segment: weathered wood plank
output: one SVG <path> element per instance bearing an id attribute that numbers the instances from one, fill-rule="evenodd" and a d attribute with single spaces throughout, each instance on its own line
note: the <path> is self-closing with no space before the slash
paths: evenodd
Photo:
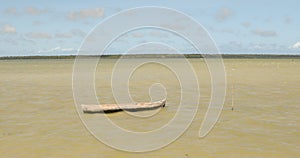
<path id="1" fill-rule="evenodd" d="M 81 105 L 82 109 L 84 113 L 97 113 L 112 112 L 123 111 L 121 110 L 130 111 L 135 111 L 148 110 L 155 109 L 160 107 L 164 107 L 166 103 L 166 99 L 162 99 L 164 100 L 153 102 L 138 103 L 124 104 L 109 104 L 91 105 Z"/>

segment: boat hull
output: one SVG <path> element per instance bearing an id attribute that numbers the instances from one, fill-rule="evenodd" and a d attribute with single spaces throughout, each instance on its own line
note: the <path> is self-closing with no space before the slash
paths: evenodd
<path id="1" fill-rule="evenodd" d="M 125 104 L 109 104 L 91 105 L 81 105 L 81 107 L 84 113 L 109 113 L 121 111 L 131 111 L 131 112 L 147 110 L 158 109 L 156 108 L 164 107 L 166 103 L 166 99 L 163 100 L 154 102 L 137 103 Z"/>

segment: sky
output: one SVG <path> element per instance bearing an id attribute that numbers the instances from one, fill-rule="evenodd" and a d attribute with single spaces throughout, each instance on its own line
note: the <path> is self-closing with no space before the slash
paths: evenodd
<path id="1" fill-rule="evenodd" d="M 221 53 L 240 54 L 295 54 L 300 55 L 300 0 L 294 0 L 279 1 L 269 0 L 255 0 L 251 1 L 235 0 L 183 0 L 185 1 L 163 0 L 158 1 L 152 0 L 108 0 L 94 1 L 90 0 L 78 1 L 74 0 L 70 1 L 52 0 L 53 1 L 35 0 L 1 0 L 0 11 L 0 56 L 17 56 L 40 55 L 65 55 L 76 54 L 86 36 L 96 25 L 108 19 L 113 15 L 130 8 L 148 6 L 155 6 L 171 8 L 180 11 L 193 18 L 205 28 L 214 40 Z M 146 41 L 157 40 L 168 43 L 184 43 L 177 37 L 167 32 L 151 30 L 135 30 L 116 41 L 113 47 L 110 51 L 116 53 L 122 53 L 129 44 L 139 44 Z M 173 28 L 188 29 L 188 27 L 178 21 L 171 24 Z M 189 53 L 192 51 L 188 45 L 183 44 L 181 45 L 183 52 Z"/>

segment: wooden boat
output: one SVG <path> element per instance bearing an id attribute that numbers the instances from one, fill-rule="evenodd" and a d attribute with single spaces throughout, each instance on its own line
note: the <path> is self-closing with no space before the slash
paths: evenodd
<path id="1" fill-rule="evenodd" d="M 84 113 L 108 113 L 120 111 L 124 110 L 127 111 L 138 111 L 155 109 L 160 107 L 164 107 L 166 103 L 166 99 L 162 99 L 164 100 L 153 102 L 136 103 L 126 104 L 109 104 L 91 105 L 81 105 L 82 109 Z"/>

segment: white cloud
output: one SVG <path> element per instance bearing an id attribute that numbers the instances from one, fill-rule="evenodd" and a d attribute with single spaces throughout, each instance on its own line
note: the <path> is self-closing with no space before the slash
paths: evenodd
<path id="1" fill-rule="evenodd" d="M 269 17 L 264 20 L 266 23 L 272 23 L 273 22 L 273 18 L 271 17 Z"/>
<path id="2" fill-rule="evenodd" d="M 149 35 L 155 37 L 164 38 L 169 37 L 169 34 L 163 31 L 159 30 L 151 30 L 149 33 Z"/>
<path id="3" fill-rule="evenodd" d="M 223 21 L 227 19 L 232 16 L 233 16 L 233 14 L 232 10 L 231 10 L 228 8 L 224 8 L 220 9 L 216 14 L 215 17 L 218 21 Z"/>
<path id="4" fill-rule="evenodd" d="M 24 35 L 21 35 L 21 40 L 27 42 L 31 43 L 32 44 L 36 44 L 36 41 L 32 39 L 30 39 Z"/>
<path id="5" fill-rule="evenodd" d="M 49 39 L 53 37 L 49 34 L 44 32 L 32 32 L 27 34 L 26 33 L 26 37 L 33 39 Z"/>
<path id="6" fill-rule="evenodd" d="M 287 52 L 287 46 L 283 44 L 275 43 L 254 42 L 246 43 L 242 43 L 242 41 L 230 41 L 230 42 L 222 44 L 219 47 L 222 52 L 241 53 L 274 53 Z"/>
<path id="7" fill-rule="evenodd" d="M 43 22 L 38 20 L 34 20 L 32 23 L 33 26 L 38 26 L 44 24 Z"/>
<path id="8" fill-rule="evenodd" d="M 69 32 L 71 32 L 73 36 L 83 37 L 87 34 L 85 32 L 79 29 L 73 29 Z"/>
<path id="9" fill-rule="evenodd" d="M 56 53 L 69 52 L 73 52 L 77 50 L 73 48 L 63 48 L 59 46 L 57 47 L 56 47 L 46 50 L 39 50 L 38 53 Z"/>
<path id="10" fill-rule="evenodd" d="M 24 8 L 24 12 L 17 12 L 19 11 L 15 8 L 14 7 L 10 8 L 6 8 L 4 11 L 5 14 L 10 15 L 21 15 L 21 13 L 31 15 L 38 15 L 49 12 L 49 10 L 47 9 L 42 9 L 31 6 L 27 6 L 29 7 Z"/>
<path id="11" fill-rule="evenodd" d="M 287 15 L 284 19 L 284 21 L 286 24 L 290 24 L 292 21 L 292 19 L 288 16 Z"/>
<path id="12" fill-rule="evenodd" d="M 277 33 L 274 31 L 269 30 L 265 30 L 255 29 L 257 30 L 252 30 L 251 32 L 256 35 L 258 35 L 264 37 L 272 37 L 277 36 Z"/>
<path id="13" fill-rule="evenodd" d="M 178 23 L 168 24 L 163 24 L 160 26 L 167 28 L 177 30 L 183 30 L 187 28 L 187 27 L 184 23 L 183 21 L 182 23 Z"/>
<path id="14" fill-rule="evenodd" d="M 26 38 L 23 34 L 17 34 L 13 36 L 7 36 L 4 38 L 0 39 L 0 44 L 5 43 L 9 45 L 7 45 L 8 47 L 13 46 L 10 48 L 16 49 L 17 44 L 18 45 L 22 47 L 23 48 L 30 45 L 31 46 L 35 45 L 37 43 L 34 40 Z"/>
<path id="15" fill-rule="evenodd" d="M 67 32 L 60 33 L 56 33 L 54 37 L 57 38 L 69 38 L 76 37 L 74 38 L 79 37 L 83 37 L 87 34 L 86 33 L 79 29 L 73 29 Z"/>
<path id="16" fill-rule="evenodd" d="M 244 50 L 242 43 L 239 41 L 230 41 L 230 42 L 222 44 L 219 46 L 220 50 L 226 52 L 238 52 L 242 50 Z"/>
<path id="17" fill-rule="evenodd" d="M 67 32 L 68 33 L 56 33 L 55 36 L 57 38 L 69 38 L 73 37 L 72 34 Z"/>
<path id="18" fill-rule="evenodd" d="M 221 33 L 225 33 L 234 34 L 235 32 L 235 30 L 228 28 L 224 28 L 220 30 Z"/>
<path id="19" fill-rule="evenodd" d="M 5 9 L 4 13 L 10 15 L 18 15 L 17 10 L 16 8 L 8 8 L 6 9 Z"/>
<path id="20" fill-rule="evenodd" d="M 46 9 L 41 9 L 34 7 L 30 6 L 26 8 L 25 9 L 25 13 L 29 14 L 30 15 L 40 15 L 40 14 L 48 12 Z"/>
<path id="21" fill-rule="evenodd" d="M 75 49 L 73 48 L 61 48 L 61 51 L 66 52 L 75 51 Z"/>
<path id="22" fill-rule="evenodd" d="M 144 34 L 146 33 L 135 32 L 131 34 L 133 35 L 131 36 L 138 38 L 144 37 Z"/>
<path id="23" fill-rule="evenodd" d="M 232 28 L 221 28 L 223 29 L 216 28 L 212 26 L 208 27 L 208 28 L 211 32 L 218 33 L 224 33 L 237 35 L 239 31 L 231 29 Z"/>
<path id="24" fill-rule="evenodd" d="M 244 22 L 240 24 L 246 28 L 250 27 L 251 25 L 251 23 L 249 22 Z"/>
<path id="25" fill-rule="evenodd" d="M 89 18 L 99 18 L 103 17 L 104 13 L 104 9 L 102 8 L 91 8 L 89 9 L 83 9 L 79 11 L 69 13 L 67 16 L 68 19 L 71 20 L 75 21 L 78 20 Z"/>
<path id="26" fill-rule="evenodd" d="M 299 49 L 300 47 L 300 42 L 297 42 L 288 48 L 292 49 Z"/>
<path id="27" fill-rule="evenodd" d="M 0 39 L 1 44 L 2 42 L 5 43 L 15 46 L 19 44 L 19 43 L 16 39 L 6 38 L 4 39 Z"/>
<path id="28" fill-rule="evenodd" d="M 12 26 L 7 24 L 8 25 L 4 25 L 0 30 L 0 33 L 2 33 L 15 34 L 17 32 L 15 28 L 15 27 Z"/>
<path id="29" fill-rule="evenodd" d="M 277 52 L 283 52 L 285 51 L 287 47 L 285 45 L 274 43 L 249 43 L 249 45 L 247 47 L 248 51 L 253 52 L 274 52 L 272 53 Z"/>

